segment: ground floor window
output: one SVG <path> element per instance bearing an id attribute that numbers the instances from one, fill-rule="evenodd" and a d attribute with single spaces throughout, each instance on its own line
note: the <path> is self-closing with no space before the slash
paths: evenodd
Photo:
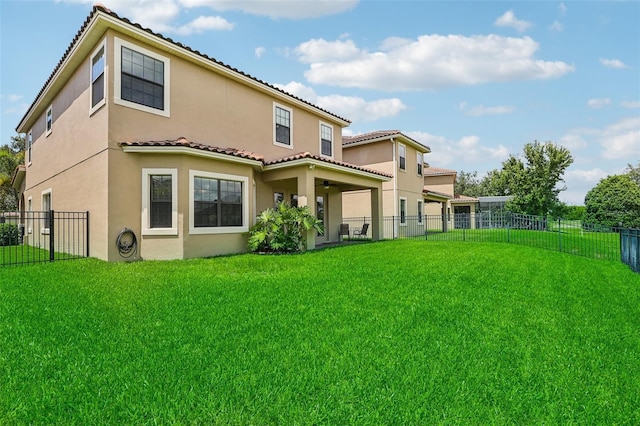
<path id="1" fill-rule="evenodd" d="M 246 232 L 248 228 L 248 177 L 190 170 L 190 232 L 196 234 L 228 232 Z"/>
<path id="2" fill-rule="evenodd" d="M 418 224 L 422 224 L 423 222 L 423 205 L 424 205 L 422 200 L 418 200 L 417 203 L 417 218 Z"/>
<path id="3" fill-rule="evenodd" d="M 400 224 L 402 225 L 406 225 L 407 223 L 406 217 L 407 215 L 407 199 L 403 197 L 400 197 Z"/>
<path id="4" fill-rule="evenodd" d="M 142 169 L 142 233 L 145 235 L 178 235 L 177 224 L 177 169 Z"/>

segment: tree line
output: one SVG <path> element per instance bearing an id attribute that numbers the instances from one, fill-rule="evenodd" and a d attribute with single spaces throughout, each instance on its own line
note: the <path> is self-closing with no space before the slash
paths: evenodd
<path id="1" fill-rule="evenodd" d="M 582 220 L 585 224 L 613 227 L 640 227 L 640 161 L 637 168 L 629 164 L 623 174 L 610 176 L 601 180 L 596 186 L 587 193 L 584 206 L 569 206 L 559 200 L 559 193 L 567 188 L 564 184 L 564 172 L 574 161 L 568 149 L 550 142 L 541 143 L 537 141 L 524 145 L 523 156 L 510 155 L 501 168 L 489 171 L 484 177 L 480 178 L 477 171 L 469 172 L 460 171 L 457 175 L 455 186 L 455 193 L 474 197 L 491 196 L 512 196 L 505 208 L 515 213 L 559 217 L 574 220 Z"/>

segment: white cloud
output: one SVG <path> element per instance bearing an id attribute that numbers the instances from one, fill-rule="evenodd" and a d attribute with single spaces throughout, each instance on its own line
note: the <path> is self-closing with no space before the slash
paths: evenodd
<path id="1" fill-rule="evenodd" d="M 261 58 L 264 54 L 266 52 L 266 48 L 261 46 L 254 49 L 254 53 L 257 58 Z"/>
<path id="2" fill-rule="evenodd" d="M 632 109 L 636 108 L 640 108 L 640 101 L 625 101 L 621 102 L 621 104 L 622 107 Z"/>
<path id="3" fill-rule="evenodd" d="M 600 132 L 598 139 L 603 148 L 602 154 L 605 159 L 635 159 L 640 158 L 640 117 L 629 118 L 623 119 L 607 127 Z"/>
<path id="4" fill-rule="evenodd" d="M 611 104 L 611 99 L 607 98 L 596 98 L 592 99 L 587 100 L 587 106 L 590 108 L 597 109 L 602 108 Z"/>
<path id="5" fill-rule="evenodd" d="M 571 133 L 560 137 L 559 144 L 563 146 L 571 151 L 573 150 L 577 150 L 585 148 L 587 144 L 580 134 Z"/>
<path id="6" fill-rule="evenodd" d="M 181 0 L 108 0 L 104 5 L 118 14 L 154 31 L 165 34 L 172 34 L 189 35 L 210 30 L 230 30 L 234 28 L 234 24 L 230 23 L 224 18 L 216 16 L 200 16 L 185 24 L 177 24 L 183 5 Z M 68 3 L 93 4 L 95 0 L 55 0 Z"/>
<path id="7" fill-rule="evenodd" d="M 558 7 L 559 11 L 561 15 L 565 15 L 567 11 L 567 8 L 564 2 L 561 2 Z"/>
<path id="8" fill-rule="evenodd" d="M 516 38 L 493 35 L 468 37 L 459 35 L 423 35 L 413 40 L 394 38 L 385 40 L 380 51 L 371 52 L 358 48 L 352 40 L 330 42 L 316 39 L 303 43 L 294 49 L 302 62 L 310 63 L 310 67 L 304 74 L 311 83 L 391 91 L 406 90 L 428 90 L 448 87 L 483 84 L 484 83 L 557 78 L 575 70 L 575 66 L 559 61 L 546 61 L 535 59 L 534 55 L 540 45 L 529 37 Z"/>
<path id="9" fill-rule="evenodd" d="M 232 30 L 235 25 L 230 23 L 223 18 L 211 16 L 206 17 L 204 16 L 200 16 L 187 24 L 171 31 L 183 35 L 190 35 L 194 33 L 201 33 L 207 30 Z"/>
<path id="10" fill-rule="evenodd" d="M 480 138 L 475 135 L 469 135 L 456 140 L 423 132 L 408 131 L 404 133 L 416 140 L 430 147 L 432 152 L 425 157 L 427 162 L 433 166 L 442 167 L 459 167 L 463 163 L 471 169 L 488 169 L 499 168 L 502 162 L 508 158 L 509 152 L 505 146 L 499 144 L 497 147 L 483 146 L 480 142 Z"/>
<path id="11" fill-rule="evenodd" d="M 300 62 L 307 63 L 323 62 L 335 60 L 349 60 L 358 57 L 361 53 L 352 40 L 348 40 L 344 41 L 338 40 L 332 42 L 321 39 L 313 39 L 297 46 L 294 50 L 294 54 L 298 55 Z"/>
<path id="12" fill-rule="evenodd" d="M 468 109 L 467 108 L 465 103 L 461 106 L 461 110 L 465 111 L 465 115 L 478 117 L 488 115 L 499 115 L 512 113 L 516 108 L 513 106 L 497 106 L 489 107 L 482 105 L 474 106 Z"/>
<path id="13" fill-rule="evenodd" d="M 22 95 L 10 94 L 7 95 L 6 95 L 6 100 L 10 102 L 16 102 L 23 98 L 24 97 Z M 5 96 L 1 96 L 4 98 Z"/>
<path id="14" fill-rule="evenodd" d="M 600 58 L 599 61 L 602 65 L 609 68 L 620 69 L 628 68 L 628 66 L 621 61 L 617 59 L 606 59 Z"/>
<path id="15" fill-rule="evenodd" d="M 561 22 L 557 21 L 555 21 L 550 25 L 549 29 L 553 30 L 551 31 L 561 32 L 564 30 L 564 26 Z"/>
<path id="16" fill-rule="evenodd" d="M 584 199 L 587 192 L 597 185 L 598 181 L 611 174 L 599 168 L 589 169 L 580 169 L 572 170 L 571 165 L 570 168 L 565 172 L 564 179 L 567 189 L 559 194 L 560 200 L 570 205 L 584 205 Z"/>
<path id="17" fill-rule="evenodd" d="M 254 15 L 265 16 L 275 19 L 292 19 L 294 20 L 314 18 L 342 13 L 352 9 L 357 5 L 358 0 L 317 0 L 311 1 L 288 0 L 258 1 L 211 0 L 178 0 L 180 4 L 188 8 L 205 6 L 217 11 L 228 11 L 235 10 Z"/>
<path id="18" fill-rule="evenodd" d="M 310 87 L 298 82 L 291 82 L 285 85 L 280 85 L 276 84 L 275 86 L 285 91 L 331 112 L 355 122 L 369 122 L 384 118 L 393 117 L 407 108 L 399 98 L 380 99 L 369 101 L 362 98 L 339 95 L 320 96 Z"/>
<path id="19" fill-rule="evenodd" d="M 515 29 L 520 32 L 523 32 L 533 25 L 529 22 L 516 18 L 513 10 L 509 10 L 495 20 L 494 25 L 501 27 L 511 27 Z"/>

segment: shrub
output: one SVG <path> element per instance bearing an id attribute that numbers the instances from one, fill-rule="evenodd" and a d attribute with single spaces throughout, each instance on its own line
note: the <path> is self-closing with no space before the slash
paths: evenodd
<path id="1" fill-rule="evenodd" d="M 249 234 L 248 247 L 250 251 L 257 252 L 287 253 L 294 252 L 298 252 L 304 249 L 304 244 L 303 232 L 313 229 L 319 232 L 323 232 L 322 222 L 313 216 L 308 206 L 300 207 L 294 207 L 281 201 L 275 209 L 269 208 L 261 213 L 256 223 L 250 230 Z"/>
<path id="2" fill-rule="evenodd" d="M 4 223 L 0 223 L 0 246 L 4 246 L 17 245 L 19 244 L 19 230 L 18 226 L 14 224 Z"/>

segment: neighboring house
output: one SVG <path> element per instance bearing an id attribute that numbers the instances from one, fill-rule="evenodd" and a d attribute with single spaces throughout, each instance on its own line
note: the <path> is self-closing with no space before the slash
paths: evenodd
<path id="1" fill-rule="evenodd" d="M 383 213 L 385 217 L 399 217 L 399 227 L 406 226 L 408 220 L 416 221 L 421 225 L 424 212 L 424 196 L 423 192 L 424 182 L 423 171 L 425 166 L 424 155 L 430 152 L 430 148 L 409 137 L 397 130 L 371 132 L 354 136 L 343 136 L 342 140 L 343 156 L 344 161 L 384 172 L 393 176 L 391 180 L 382 184 Z M 371 210 L 368 201 L 370 195 L 368 190 L 343 193 L 343 217 L 348 218 L 371 217 Z"/>
<path id="2" fill-rule="evenodd" d="M 438 220 L 438 227 L 442 226 L 443 230 L 450 228 L 469 228 L 476 227 L 473 218 L 475 215 L 478 199 L 459 194 L 455 194 L 455 184 L 457 172 L 453 170 L 429 166 L 424 169 L 424 192 L 426 205 L 425 212 L 428 217 L 436 216 L 440 216 L 444 218 L 443 220 Z"/>
<path id="3" fill-rule="evenodd" d="M 91 256 L 111 261 L 121 260 L 115 242 L 120 231 L 127 227 L 137 234 L 139 256 L 147 260 L 200 257 L 246 251 L 247 232 L 258 214 L 280 200 L 311 206 L 326 227 L 324 234 L 307 233 L 307 248 L 339 239 L 339 225 L 342 221 L 342 193 L 367 191 L 366 203 L 372 217 L 371 237 L 381 238 L 383 185 L 392 178 L 388 172 L 353 164 L 342 154 L 342 130 L 349 121 L 170 39 L 134 24 L 102 6 L 95 6 L 15 130 L 27 136 L 26 166 L 17 172 L 14 186 L 21 187 L 20 210 L 89 211 Z M 407 173 L 417 177 L 415 159 L 406 154 Z M 405 148 L 414 148 L 413 143 L 405 143 Z"/>

